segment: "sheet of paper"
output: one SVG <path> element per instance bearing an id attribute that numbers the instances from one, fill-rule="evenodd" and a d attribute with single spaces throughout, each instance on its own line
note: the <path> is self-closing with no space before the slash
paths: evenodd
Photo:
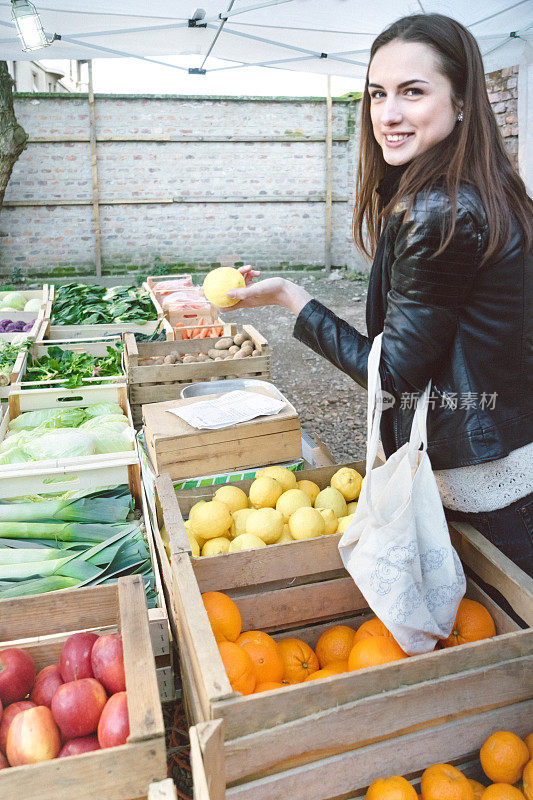
<path id="1" fill-rule="evenodd" d="M 279 413 L 285 406 L 285 402 L 258 393 L 239 390 L 226 393 L 215 399 L 204 401 L 174 409 L 168 409 L 169 412 L 183 419 L 190 425 L 198 429 L 219 429 L 232 426 L 255 418 L 259 416 L 269 416 Z"/>

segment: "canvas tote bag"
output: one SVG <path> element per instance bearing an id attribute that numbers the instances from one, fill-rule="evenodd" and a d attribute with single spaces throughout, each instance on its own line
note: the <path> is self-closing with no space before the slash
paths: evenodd
<path id="1" fill-rule="evenodd" d="M 409 440 L 382 465 L 373 469 L 378 447 L 381 415 L 383 406 L 379 373 L 382 334 L 374 339 L 368 361 L 368 431 L 366 461 L 367 468 L 354 518 L 339 541 L 339 551 L 344 564 L 371 608 L 388 629 L 405 652 L 411 655 L 431 651 L 440 638 L 446 638 L 451 632 L 459 603 L 465 592 L 466 582 L 461 563 L 451 543 L 442 504 L 427 452 L 426 420 L 431 381 L 417 403 Z"/>

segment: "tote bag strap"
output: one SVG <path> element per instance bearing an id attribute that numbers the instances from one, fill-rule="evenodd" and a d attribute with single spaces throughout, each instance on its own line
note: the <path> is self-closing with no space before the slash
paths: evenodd
<path id="1" fill-rule="evenodd" d="M 372 483 L 372 470 L 377 454 L 379 443 L 381 418 L 383 407 L 379 369 L 383 333 L 374 338 L 368 359 L 367 376 L 368 397 L 367 412 L 367 442 L 365 488 L 365 497 L 369 511 L 377 522 L 381 525 L 385 525 L 387 521 L 381 516 L 377 508 L 372 501 L 371 487 Z M 427 413 L 431 388 L 430 380 L 424 391 L 418 400 L 413 419 L 410 436 L 408 453 L 411 466 L 415 468 L 418 464 L 420 446 L 424 452 L 427 448 Z"/>

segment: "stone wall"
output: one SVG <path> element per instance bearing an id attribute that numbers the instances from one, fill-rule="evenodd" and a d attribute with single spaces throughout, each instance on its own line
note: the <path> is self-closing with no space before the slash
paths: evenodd
<path id="1" fill-rule="evenodd" d="M 518 78 L 519 66 L 514 66 L 486 74 L 486 82 L 490 101 L 503 137 L 505 147 L 512 160 L 514 166 L 518 171 L 518 118 L 517 114 L 518 98 Z"/>
<path id="2" fill-rule="evenodd" d="M 161 265 L 206 268 L 218 263 L 221 256 L 231 255 L 262 268 L 323 266 L 325 247 L 325 143 L 326 105 L 324 99 L 294 98 L 271 99 L 97 96 L 95 105 L 103 272 L 135 272 Z M 15 268 L 28 275 L 91 274 L 94 270 L 94 239 L 88 97 L 83 95 L 20 95 L 15 97 L 16 116 L 30 136 L 30 143 L 15 166 L 5 197 L 0 230 L 8 235 L 1 239 L 0 270 L 6 276 Z M 333 178 L 332 265 L 361 268 L 351 237 L 356 140 L 356 104 L 337 100 L 333 104 Z"/>

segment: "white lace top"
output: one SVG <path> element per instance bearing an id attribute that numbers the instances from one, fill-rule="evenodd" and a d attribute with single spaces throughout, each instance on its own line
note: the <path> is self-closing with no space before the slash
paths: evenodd
<path id="1" fill-rule="evenodd" d="M 533 442 L 511 452 L 508 456 L 491 462 L 445 470 L 436 470 L 434 473 L 443 505 L 448 509 L 472 513 L 493 511 L 505 507 L 533 492 Z"/>

